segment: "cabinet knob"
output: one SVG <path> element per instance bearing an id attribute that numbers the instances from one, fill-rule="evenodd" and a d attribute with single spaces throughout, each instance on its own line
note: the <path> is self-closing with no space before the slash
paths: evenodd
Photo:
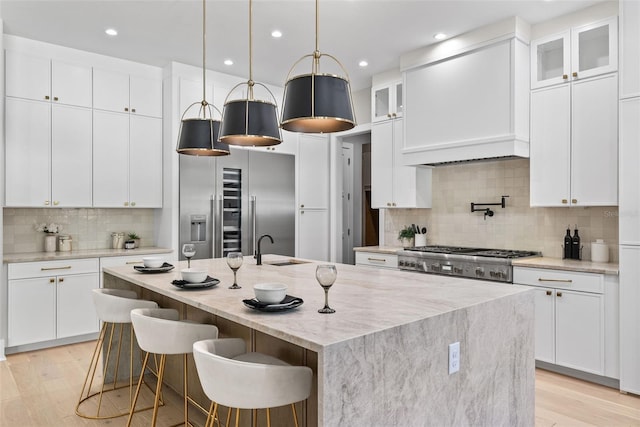
<path id="1" fill-rule="evenodd" d="M 578 202 L 577 199 L 572 199 L 572 203 L 575 204 L 579 203 Z"/>
<path id="2" fill-rule="evenodd" d="M 55 279 L 54 278 L 50 278 L 49 281 L 49 283 L 54 283 L 55 281 Z"/>
<path id="3" fill-rule="evenodd" d="M 131 202 L 131 206 L 133 207 L 136 206 L 136 202 Z"/>
<path id="4" fill-rule="evenodd" d="M 132 111 L 131 112 L 135 113 L 136 111 L 136 109 L 134 108 L 130 110 Z"/>
<path id="5" fill-rule="evenodd" d="M 60 283 L 64 282 L 64 278 L 61 277 L 58 279 Z"/>
<path id="6" fill-rule="evenodd" d="M 50 202 L 47 200 L 44 202 L 44 205 L 48 206 Z"/>
<path id="7" fill-rule="evenodd" d="M 54 97 L 53 99 L 54 101 L 58 101 L 60 99 L 58 97 Z"/>
<path id="8" fill-rule="evenodd" d="M 301 214 L 304 214 L 304 211 L 301 211 Z"/>
<path id="9" fill-rule="evenodd" d="M 124 107 L 124 111 L 127 112 L 129 111 L 128 107 Z"/>
<path id="10" fill-rule="evenodd" d="M 557 297 L 562 297 L 562 292 L 558 292 L 556 293 Z"/>
<path id="11" fill-rule="evenodd" d="M 50 98 L 50 97 L 51 96 L 45 95 L 44 99 L 47 100 L 51 99 Z"/>
<path id="12" fill-rule="evenodd" d="M 124 202 L 124 206 L 129 206 L 129 202 Z"/>
<path id="13" fill-rule="evenodd" d="M 575 79 L 576 78 L 578 77 L 578 73 L 577 72 L 573 72 L 572 75 Z"/>
<path id="14" fill-rule="evenodd" d="M 387 206 L 391 206 L 391 203 L 387 202 L 386 206 L 387 204 Z"/>
<path id="15" fill-rule="evenodd" d="M 567 199 L 562 199 L 562 204 L 567 204 L 568 203 Z"/>
<path id="16" fill-rule="evenodd" d="M 55 201 L 53 202 L 54 206 L 55 206 L 59 205 L 59 201 Z"/>
<path id="17" fill-rule="evenodd" d="M 389 118 L 391 118 L 391 114 L 388 113 L 387 116 Z"/>
<path id="18" fill-rule="evenodd" d="M 392 113 L 392 117 L 395 117 L 393 118 L 397 117 L 397 114 L 396 113 Z"/>
<path id="19" fill-rule="evenodd" d="M 304 204 L 301 204 L 300 207 L 303 208 L 304 208 Z"/>
<path id="20" fill-rule="evenodd" d="M 546 294 L 547 296 L 551 296 L 552 295 L 552 291 L 548 290 L 547 289 Z"/>
<path id="21" fill-rule="evenodd" d="M 563 74 L 562 78 L 565 80 L 569 79 L 568 78 L 568 75 L 567 74 Z"/>
<path id="22" fill-rule="evenodd" d="M 393 201 L 392 206 L 395 207 L 396 205 L 395 201 L 394 203 Z"/>

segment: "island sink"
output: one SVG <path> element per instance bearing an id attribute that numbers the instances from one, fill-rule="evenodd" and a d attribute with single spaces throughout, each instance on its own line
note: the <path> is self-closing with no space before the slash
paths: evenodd
<path id="1" fill-rule="evenodd" d="M 287 260 L 278 261 L 264 262 L 264 264 L 266 264 L 276 266 L 288 266 L 308 263 L 308 261 L 305 261 L 293 259 L 289 259 Z"/>

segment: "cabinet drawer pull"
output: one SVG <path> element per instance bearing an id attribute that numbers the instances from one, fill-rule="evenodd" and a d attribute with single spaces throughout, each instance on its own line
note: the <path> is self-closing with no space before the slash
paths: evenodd
<path id="1" fill-rule="evenodd" d="M 550 282 L 555 282 L 568 283 L 572 283 L 572 280 L 570 279 L 554 279 L 538 278 L 538 281 L 543 282 L 543 281 Z"/>
<path id="2" fill-rule="evenodd" d="M 386 262 L 386 259 L 377 258 L 373 258 L 369 257 L 368 259 L 369 261 Z"/>
<path id="3" fill-rule="evenodd" d="M 557 294 L 557 297 L 562 297 L 562 292 L 557 292 L 556 296 Z"/>
<path id="4" fill-rule="evenodd" d="M 64 266 L 62 267 L 43 267 L 42 266 L 41 271 L 45 271 L 58 270 L 70 269 L 73 267 L 71 266 Z"/>
<path id="5" fill-rule="evenodd" d="M 55 281 L 55 279 L 54 278 L 50 278 L 49 281 L 49 283 L 54 283 Z"/>
<path id="6" fill-rule="evenodd" d="M 551 296 L 552 295 L 552 291 L 548 290 L 547 289 L 546 294 L 547 296 Z"/>
<path id="7" fill-rule="evenodd" d="M 144 262 L 140 260 L 141 261 L 132 261 L 126 262 L 126 265 L 135 264 L 139 264 Z"/>

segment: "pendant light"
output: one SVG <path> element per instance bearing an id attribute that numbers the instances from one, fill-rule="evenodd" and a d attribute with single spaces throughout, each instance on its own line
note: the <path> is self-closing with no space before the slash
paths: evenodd
<path id="1" fill-rule="evenodd" d="M 220 141 L 231 145 L 250 146 L 268 146 L 280 144 L 282 140 L 278 124 L 276 100 L 272 93 L 265 85 L 253 81 L 252 68 L 252 0 L 249 0 L 249 80 L 245 83 L 237 84 L 229 93 L 224 104 L 220 134 Z M 254 90 L 257 86 L 264 88 L 273 101 L 258 100 L 254 98 Z M 229 100 L 233 92 L 246 85 L 246 98 Z"/>
<path id="2" fill-rule="evenodd" d="M 203 0 L 202 4 L 203 14 L 203 54 L 202 65 L 203 96 L 202 101 L 195 102 L 188 107 L 184 112 L 181 118 L 181 123 L 176 151 L 181 154 L 200 156 L 224 156 L 230 154 L 228 145 L 217 141 L 220 125 L 220 120 L 213 119 L 213 109 L 220 115 L 221 115 L 217 108 L 206 101 L 206 6 L 206 0 Z M 194 106 L 199 106 L 198 116 L 191 118 L 185 118 L 189 110 Z"/>
<path id="3" fill-rule="evenodd" d="M 290 131 L 308 133 L 328 133 L 348 130 L 355 126 L 355 117 L 348 73 L 339 61 L 331 55 L 320 52 L 318 39 L 319 29 L 319 0 L 315 0 L 316 25 L 315 40 L 315 49 L 313 53 L 302 57 L 294 64 L 289 72 L 285 86 L 282 113 L 281 128 Z M 326 74 L 320 73 L 320 59 L 324 56 L 331 59 L 338 65 L 347 78 L 332 74 Z M 311 74 L 303 74 L 290 78 L 291 74 L 299 63 L 308 58 L 312 58 Z"/>

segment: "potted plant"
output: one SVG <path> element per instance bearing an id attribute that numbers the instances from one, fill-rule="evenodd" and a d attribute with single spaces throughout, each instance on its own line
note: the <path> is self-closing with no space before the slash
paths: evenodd
<path id="1" fill-rule="evenodd" d="M 134 232 L 130 232 L 128 235 L 128 240 L 133 240 L 134 242 L 134 248 L 139 248 L 140 246 L 140 237 Z"/>
<path id="2" fill-rule="evenodd" d="M 45 232 L 44 247 L 44 252 L 55 252 L 56 250 L 57 234 L 62 230 L 62 226 L 51 222 L 51 223 L 34 224 L 35 231 Z"/>
<path id="3" fill-rule="evenodd" d="M 405 226 L 404 228 L 400 230 L 398 237 L 398 238 L 402 243 L 403 247 L 409 247 L 413 246 L 413 241 L 415 234 L 415 232 L 413 228 L 409 226 Z"/>

